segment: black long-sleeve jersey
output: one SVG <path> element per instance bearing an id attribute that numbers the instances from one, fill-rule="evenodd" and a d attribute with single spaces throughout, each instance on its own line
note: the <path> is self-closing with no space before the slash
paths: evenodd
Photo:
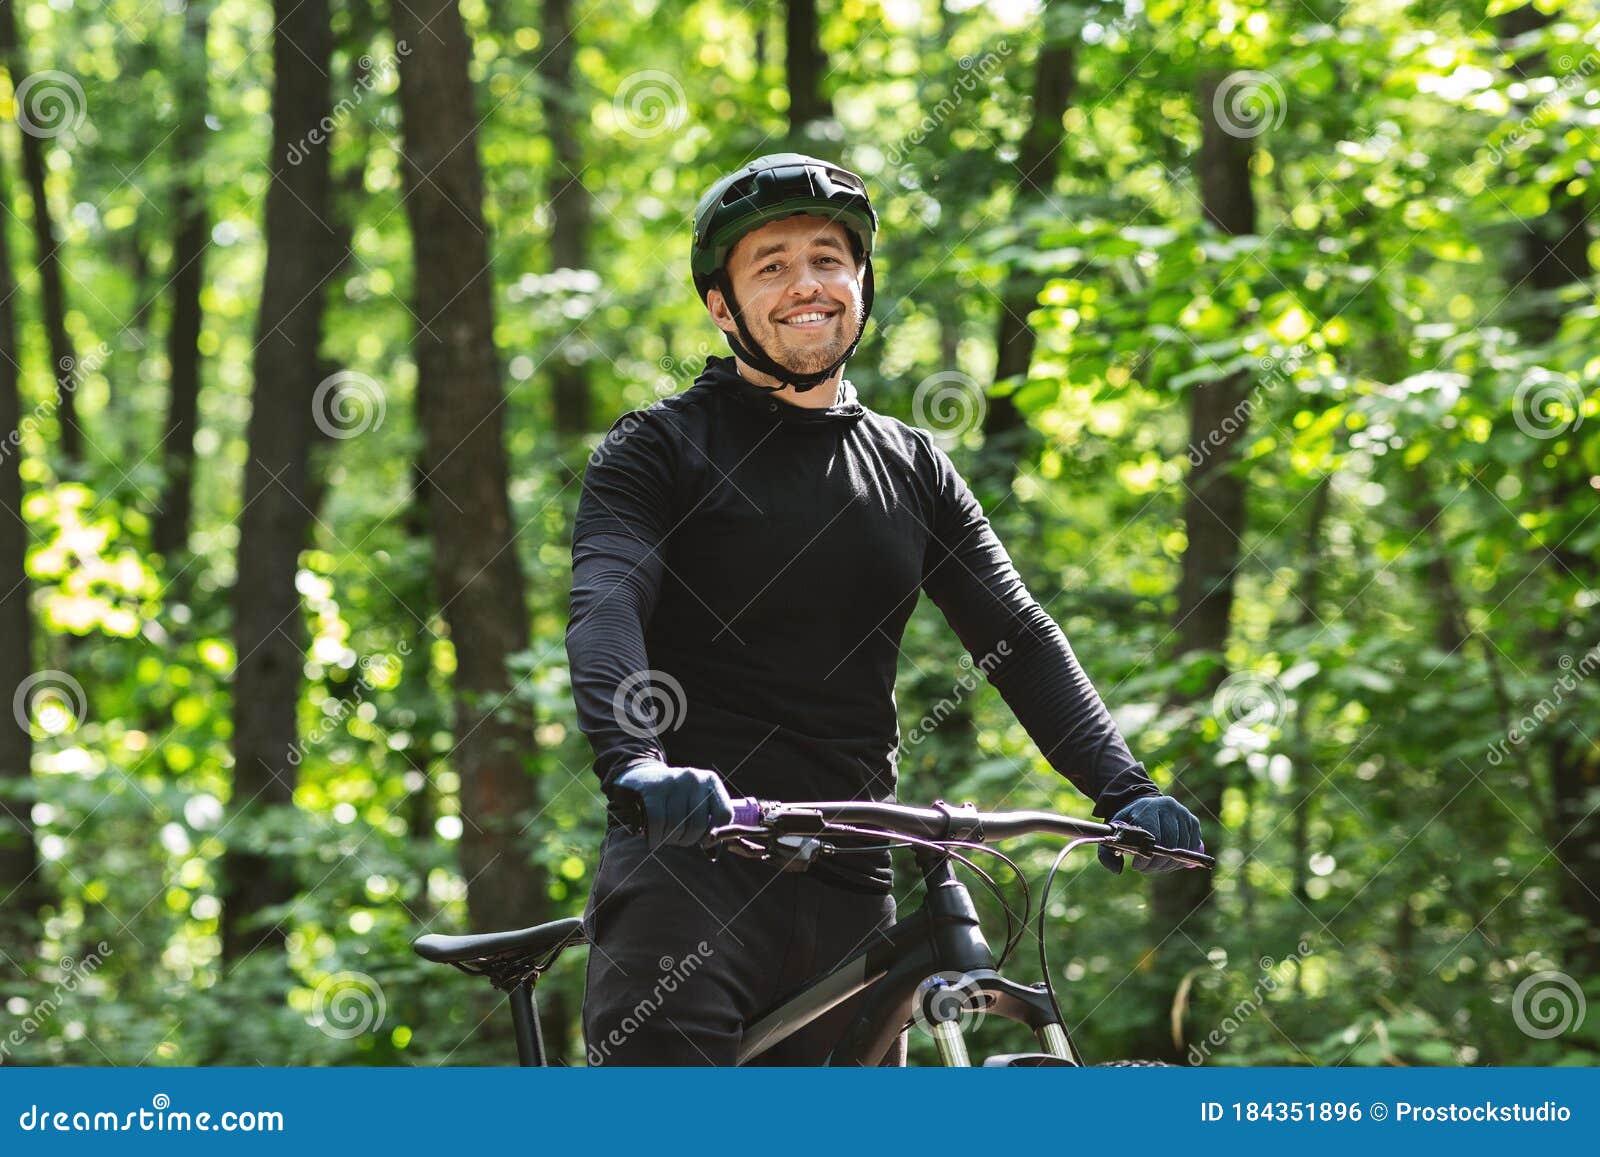
<path id="1" fill-rule="evenodd" d="M 1030 594 L 969 488 L 928 433 L 866 408 L 846 381 L 833 407 L 809 410 L 775 398 L 738 376 L 732 357 L 713 357 L 690 389 L 620 418 L 589 460 L 575 525 L 568 655 L 580 726 L 592 743 L 603 786 L 642 758 L 716 770 L 733 794 L 775 799 L 893 799 L 899 741 L 894 688 L 900 639 L 921 591 L 927 593 L 1053 767 L 1095 802 L 1102 818 L 1157 789 L 1130 750 L 1060 629 Z M 889 887 L 888 853 L 879 853 L 866 865 L 874 887 Z"/>

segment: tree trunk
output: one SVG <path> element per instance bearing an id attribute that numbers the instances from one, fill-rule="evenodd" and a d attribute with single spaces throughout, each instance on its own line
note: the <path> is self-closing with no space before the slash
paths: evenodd
<path id="1" fill-rule="evenodd" d="M 543 44 L 548 46 L 535 65 L 541 76 L 544 113 L 554 161 L 549 178 L 551 268 L 579 270 L 587 268 L 590 213 L 589 193 L 580 179 L 583 166 L 577 131 L 585 114 L 574 88 L 575 37 L 573 33 L 571 0 L 546 0 L 543 10 Z M 560 439 L 569 440 L 588 432 L 592 425 L 590 380 L 586 360 L 568 360 L 568 350 L 582 351 L 586 343 L 565 338 L 547 361 L 551 380 L 555 432 Z"/>
<path id="2" fill-rule="evenodd" d="M 823 81 L 828 71 L 827 60 L 820 46 L 818 17 L 815 0 L 786 0 L 786 61 L 789 98 L 789 133 L 792 138 L 803 138 L 807 124 L 834 116 L 831 101 L 823 90 Z"/>
<path id="3" fill-rule="evenodd" d="M 408 704 L 415 715 L 411 743 L 404 749 L 409 772 L 421 777 L 419 782 L 409 783 L 406 818 L 408 835 L 420 853 L 436 841 L 437 803 L 432 774 L 433 764 L 432 735 L 446 726 L 431 686 L 432 632 L 427 623 L 432 614 L 430 583 L 424 574 L 400 589 L 407 605 L 419 610 L 411 636 L 412 651 L 404 668 Z M 413 463 L 411 500 L 402 523 L 407 538 L 415 545 L 417 559 L 426 558 L 430 536 L 428 509 L 430 488 L 421 461 Z M 425 919 L 433 910 L 428 888 L 428 870 L 425 865 L 418 876 L 418 901 L 413 907 Z M 407 575 L 420 572 L 409 566 L 402 572 Z"/>
<path id="4" fill-rule="evenodd" d="M 1077 31 L 1062 34 L 1057 18 L 1066 5 L 1060 0 L 1048 0 L 1040 17 L 1045 36 L 1039 49 L 1033 81 L 1031 118 L 1019 151 L 1012 217 L 1019 222 L 1048 199 L 1061 168 L 1064 117 L 1075 91 Z M 1002 292 L 1002 308 L 997 322 L 995 385 L 1015 379 L 1017 389 L 1026 383 L 1037 339 L 1029 323 L 1044 279 L 1020 269 L 1009 270 Z M 1008 490 L 1028 427 L 1011 394 L 991 397 L 984 421 L 987 467 L 991 484 Z"/>
<path id="5" fill-rule="evenodd" d="M 1315 749 L 1310 737 L 1309 716 L 1311 691 L 1315 681 L 1314 677 L 1301 683 L 1297 695 L 1297 707 L 1291 723 L 1290 749 L 1293 753 L 1296 788 L 1291 827 L 1292 866 L 1291 893 L 1303 908 L 1309 908 L 1310 898 L 1307 890 L 1310 852 L 1310 832 L 1315 802 L 1314 765 Z M 1331 500 L 1332 478 L 1331 474 L 1319 478 L 1311 499 L 1303 556 L 1307 561 L 1322 558 L 1322 534 Z M 1307 565 L 1300 595 L 1299 626 L 1306 627 L 1317 620 L 1317 608 L 1321 599 L 1322 569 L 1314 565 Z M 1296 986 L 1300 984 L 1300 970 L 1296 968 Z"/>
<path id="6" fill-rule="evenodd" d="M 168 562 L 187 549 L 192 511 L 192 485 L 201 365 L 199 342 L 203 318 L 201 300 L 209 222 L 203 187 L 203 147 L 206 136 L 209 0 L 191 0 L 187 6 L 178 82 L 179 122 L 175 140 L 175 231 L 172 252 L 172 308 L 167 339 L 167 356 L 170 369 L 168 410 L 162 446 L 166 471 L 161 506 L 154 519 L 153 546 Z"/>
<path id="7" fill-rule="evenodd" d="M 55 403 L 62 453 L 69 468 L 76 469 L 83 461 L 83 437 L 78 417 L 75 393 L 77 387 L 76 362 L 65 322 L 66 310 L 56 232 L 49 206 L 46 187 L 45 137 L 19 119 L 23 174 L 30 192 L 32 207 L 31 221 L 40 286 L 42 313 L 50 354 L 50 379 L 57 384 Z M 0 0 L 0 45 L 15 89 L 29 74 L 14 0 Z"/>
<path id="8" fill-rule="evenodd" d="M 333 224 L 337 254 L 336 274 L 346 274 L 355 260 L 354 237 L 359 205 L 365 197 L 365 176 L 371 148 L 371 124 L 369 116 L 353 115 L 347 123 L 353 140 L 348 152 L 355 158 L 333 178 L 334 219 Z M 342 46 L 346 54 L 348 92 L 366 94 L 373 86 L 373 58 L 370 49 L 382 23 L 369 0 L 346 0 L 350 18 Z"/>
<path id="9" fill-rule="evenodd" d="M 1182 560 L 1178 593 L 1176 658 L 1206 657 L 1212 660 L 1196 696 L 1197 709 L 1206 714 L 1227 672 L 1224 658 L 1245 525 L 1245 483 L 1237 471 L 1241 447 L 1247 435 L 1249 375 L 1240 373 L 1194 387 L 1190 395 L 1190 446 L 1209 451 L 1193 464 L 1188 479 L 1184 515 L 1187 541 Z M 1222 77 L 1208 74 L 1200 83 L 1198 104 L 1203 136 L 1195 165 L 1203 210 L 1208 222 L 1229 236 L 1251 234 L 1255 228 L 1255 204 L 1250 181 L 1251 139 L 1230 135 L 1216 119 L 1213 96 Z M 1176 931 L 1190 915 L 1210 903 L 1213 877 L 1206 872 L 1177 872 L 1152 878 L 1151 925 L 1156 951 L 1186 958 L 1193 950 Z M 1225 839 L 1220 812 L 1227 778 L 1207 746 L 1191 742 L 1180 754 L 1180 771 L 1172 792 L 1200 817 L 1208 850 L 1217 853 Z M 1175 1042 L 1159 1029 L 1146 1035 L 1144 1044 L 1170 1056 L 1177 1051 Z M 1175 989 L 1180 968 L 1156 964 L 1163 997 Z"/>
<path id="10" fill-rule="evenodd" d="M 468 68 L 470 45 L 455 0 L 426 0 L 392 7 L 395 38 L 412 46 L 400 67 L 400 92 L 405 141 L 406 204 L 413 244 L 418 415 L 423 435 L 438 596 L 456 654 L 454 762 L 461 782 L 462 837 L 460 851 L 472 926 L 479 931 L 525 925 L 543 918 L 547 909 L 544 881 L 531 860 L 527 825 L 535 818 L 536 782 L 524 762 L 534 752 L 531 726 L 509 698 L 512 687 L 505 660 L 528 644 L 529 624 L 508 499 L 500 368 L 495 346 L 489 245 L 482 212 L 483 190 L 476 138 L 477 113 Z"/>
<path id="11" fill-rule="evenodd" d="M 0 443 L 0 587 L 0 686 L 9 694 L 23 685 L 32 673 L 32 625 L 29 605 L 30 585 L 24 566 L 28 533 L 21 514 L 20 445 L 13 445 L 8 438 L 19 429 L 23 411 L 19 390 L 14 278 L 9 247 L 9 191 L 4 172 L 0 169 L 0 431 L 7 440 Z M 38 862 L 31 816 L 31 772 L 32 740 L 30 731 L 7 719 L 0 719 L 0 950 L 20 962 L 33 954 L 28 945 L 38 939 L 37 919 L 45 896 L 37 876 Z"/>
<path id="12" fill-rule="evenodd" d="M 1595 793 L 1600 790 L 1600 757 L 1582 727 L 1559 717 L 1539 734 L 1550 765 L 1550 845 L 1560 866 L 1556 893 L 1578 928 L 1569 945 L 1567 966 L 1580 976 L 1600 973 L 1600 807 L 1595 807 Z M 1563 288 L 1587 281 L 1593 272 L 1589 257 L 1590 237 L 1582 194 L 1572 195 L 1564 184 L 1550 189 L 1550 210 L 1540 218 L 1517 222 L 1520 232 L 1512 268 L 1506 271 L 1512 323 L 1529 346 L 1551 342 L 1559 332 L 1566 309 L 1556 294 Z M 1553 515 L 1548 532 L 1555 545 L 1542 553 L 1556 581 L 1581 586 L 1594 569 L 1594 560 L 1571 549 L 1565 539 L 1595 499 L 1575 438 L 1569 438 L 1567 451 L 1552 472 L 1545 504 Z M 1572 598 L 1557 588 L 1548 596 L 1565 607 L 1554 626 L 1544 633 L 1537 651 L 1547 671 L 1570 651 L 1588 646 L 1574 619 Z M 1499 16 L 1499 33 L 1506 41 L 1549 24 L 1556 17 L 1529 4 Z M 1523 78 L 1544 75 L 1549 69 L 1542 53 L 1532 53 L 1514 62 L 1512 72 Z"/>
<path id="13" fill-rule="evenodd" d="M 313 439 L 312 400 L 318 379 L 323 289 L 338 258 L 329 220 L 329 149 L 317 123 L 331 115 L 329 71 L 332 43 L 327 0 L 276 0 L 274 45 L 273 134 L 265 228 L 267 253 L 254 359 L 254 390 L 235 591 L 234 812 L 252 818 L 291 803 L 296 774 L 288 756 L 297 739 L 296 717 L 305 651 L 304 628 L 295 578 L 308 527 L 308 452 Z M 230 847 L 224 859 L 223 954 L 234 963 L 258 948 L 281 948 L 282 925 L 263 926 L 257 917 L 264 907 L 289 901 L 295 888 L 292 864 L 256 851 Z M 290 149 L 298 150 L 301 160 L 292 164 Z"/>
<path id="14" fill-rule="evenodd" d="M 315 397 L 306 500 L 312 523 L 321 518 L 328 487 L 328 456 L 345 437 L 365 429 L 379 400 L 367 394 L 371 383 L 359 376 L 335 384 L 332 380 L 346 369 L 336 358 L 320 357 L 315 375 L 319 391 L 324 382 L 335 386 Z M 351 268 L 356 260 L 354 248 L 355 224 L 365 192 L 365 176 L 371 133 L 367 119 L 353 115 L 336 130 L 349 133 L 351 140 L 344 150 L 355 157 L 341 172 L 329 173 L 330 199 L 328 217 L 332 250 L 330 276 L 333 284 L 328 291 L 337 301 L 352 278 Z M 378 21 L 368 0 L 346 0 L 350 18 L 340 45 L 346 58 L 348 92 L 362 94 L 372 87 L 373 58 L 368 50 L 378 30 Z M 316 528 L 308 526 L 308 547 Z"/>
<path id="15" fill-rule="evenodd" d="M 750 19 L 755 26 L 753 52 L 755 78 L 758 84 L 764 82 L 768 57 L 768 27 L 770 15 L 766 0 L 753 0 L 748 9 Z"/>
<path id="16" fill-rule="evenodd" d="M 1566 181 L 1549 189 L 1551 207 L 1543 216 L 1526 218 L 1514 216 L 1518 265 L 1513 271 L 1512 284 L 1530 291 L 1511 295 L 1511 312 L 1518 315 L 1516 326 L 1526 340 L 1536 342 L 1549 340 L 1559 327 L 1562 315 L 1550 299 L 1551 292 L 1589 277 L 1587 217 L 1581 197 L 1566 192 Z M 1508 42 L 1549 24 L 1556 16 L 1539 10 L 1532 2 L 1498 16 L 1497 26 L 1501 39 Z M 1542 52 L 1535 52 L 1514 60 L 1510 71 L 1521 80 L 1545 75 L 1550 70 Z M 1531 112 L 1527 107 L 1516 111 Z"/>

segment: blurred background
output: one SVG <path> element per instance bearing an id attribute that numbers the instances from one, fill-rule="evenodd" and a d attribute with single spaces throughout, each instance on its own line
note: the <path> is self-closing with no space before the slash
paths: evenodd
<path id="1" fill-rule="evenodd" d="M 1091 1060 L 1136 1054 L 1204 1064 L 1590 1064 L 1600 1056 L 1600 657 L 1597 240 L 1600 44 L 1595 3 L 960 0 L 217 0 L 6 0 L 0 12 L 0 702 L 0 1062 L 89 1064 L 504 1064 L 511 1038 L 495 993 L 407 951 L 418 932 L 522 926 L 582 911 L 604 815 L 564 670 L 571 522 L 587 457 L 620 415 L 687 387 L 722 343 L 688 278 L 689 213 L 713 179 L 760 154 L 792 148 L 842 162 L 866 177 L 881 217 L 874 324 L 846 372 L 870 407 L 935 431 L 1156 779 L 1201 815 L 1220 870 L 1150 880 L 1070 859 L 1048 900 L 1049 962 L 1071 1027 Z M 926 601 L 909 628 L 900 675 L 902 797 L 1089 812 L 1047 764 Z M 577 1064 L 583 953 L 571 953 L 539 988 L 553 1051 Z M 1030 1046 L 992 1024 L 973 1031 L 979 1054 Z M 1057 848 L 1042 840 L 1015 850 L 1036 882 Z M 1010 971 L 1037 978 L 1029 944 Z"/>

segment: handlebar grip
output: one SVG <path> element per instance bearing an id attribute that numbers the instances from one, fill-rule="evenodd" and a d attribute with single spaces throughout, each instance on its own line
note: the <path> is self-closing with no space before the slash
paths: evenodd
<path id="1" fill-rule="evenodd" d="M 647 835 L 647 818 L 642 798 L 637 791 L 623 787 L 612 787 L 607 806 L 607 814 L 629 833 L 635 835 Z M 731 799 L 733 812 L 730 825 L 759 827 L 762 817 L 762 802 L 754 797 L 738 797 Z"/>
<path id="2" fill-rule="evenodd" d="M 1216 862 L 1214 857 L 1201 851 L 1169 848 L 1157 845 L 1153 850 L 1154 855 L 1165 857 L 1191 868 L 1213 870 Z"/>

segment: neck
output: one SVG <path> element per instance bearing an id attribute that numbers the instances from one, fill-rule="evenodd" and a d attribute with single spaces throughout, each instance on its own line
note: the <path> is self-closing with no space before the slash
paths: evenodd
<path id="1" fill-rule="evenodd" d="M 755 369 L 736 356 L 735 361 L 738 374 L 747 381 L 767 387 L 774 387 L 782 385 L 782 389 L 772 392 L 771 397 L 804 408 L 828 409 L 837 403 L 845 367 L 841 365 L 829 378 L 802 393 L 795 390 L 791 385 L 780 383 L 779 379 Z"/>

